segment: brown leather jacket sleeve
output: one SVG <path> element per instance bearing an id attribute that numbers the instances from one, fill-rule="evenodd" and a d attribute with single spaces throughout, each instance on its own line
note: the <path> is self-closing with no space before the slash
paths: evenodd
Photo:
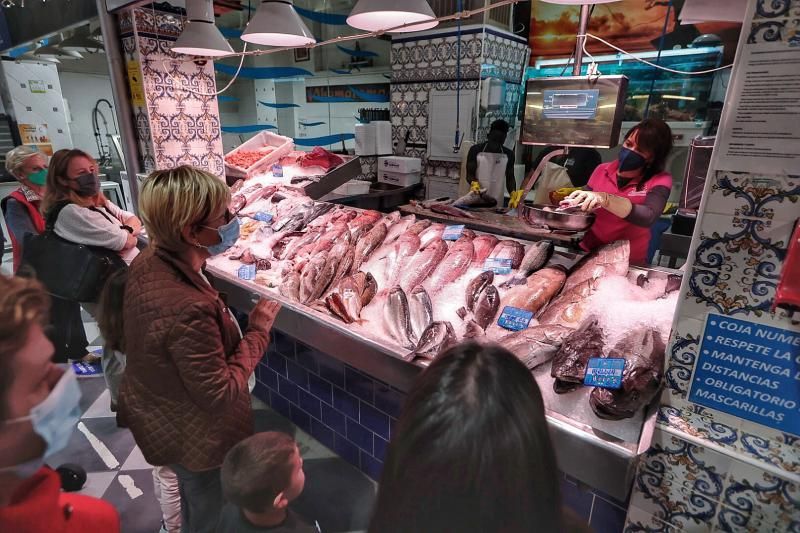
<path id="1" fill-rule="evenodd" d="M 216 316 L 216 309 L 204 303 L 195 303 L 186 307 L 168 335 L 167 348 L 177 368 L 182 381 L 192 401 L 200 408 L 210 411 L 233 402 L 243 391 L 247 391 L 247 381 L 265 352 L 269 341 L 268 332 L 250 328 L 229 358 L 225 355 L 222 336 Z"/>

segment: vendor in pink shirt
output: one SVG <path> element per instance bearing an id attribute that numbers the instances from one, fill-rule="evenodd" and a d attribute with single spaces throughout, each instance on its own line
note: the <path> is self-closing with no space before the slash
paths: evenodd
<path id="1" fill-rule="evenodd" d="M 589 251 L 617 240 L 630 240 L 630 263 L 645 264 L 651 233 L 651 227 L 660 216 L 669 197 L 672 184 L 672 176 L 664 170 L 666 160 L 673 146 L 671 129 L 664 121 L 649 117 L 633 127 L 627 134 L 616 161 L 600 164 L 595 170 L 583 190 L 572 192 L 561 205 L 578 206 L 584 211 L 595 211 L 596 220 L 580 243 L 582 250 Z"/>

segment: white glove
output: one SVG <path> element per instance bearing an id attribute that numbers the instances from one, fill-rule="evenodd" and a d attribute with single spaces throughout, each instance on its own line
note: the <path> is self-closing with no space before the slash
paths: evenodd
<path id="1" fill-rule="evenodd" d="M 599 208 L 603 208 L 620 218 L 626 218 L 630 213 L 633 207 L 629 199 L 603 192 L 587 191 L 579 190 L 572 193 L 561 202 L 561 206 L 578 207 L 585 212 L 591 212 Z"/>

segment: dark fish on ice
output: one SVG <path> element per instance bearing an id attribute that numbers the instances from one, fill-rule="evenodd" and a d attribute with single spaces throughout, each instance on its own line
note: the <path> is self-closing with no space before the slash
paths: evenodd
<path id="1" fill-rule="evenodd" d="M 329 261 L 325 255 L 313 257 L 304 268 L 301 276 L 300 285 L 300 301 L 303 303 L 309 303 L 319 298 L 324 292 L 329 285 L 335 274 L 336 269 L 336 265 Z"/>
<path id="2" fill-rule="evenodd" d="M 352 244 L 348 244 L 338 263 L 334 277 L 331 281 L 331 286 L 333 286 L 340 280 L 350 273 L 354 261 L 355 253 L 355 248 Z"/>
<path id="3" fill-rule="evenodd" d="M 465 293 L 466 299 L 466 309 L 473 311 L 476 303 L 481 293 L 485 288 L 493 283 L 494 279 L 494 275 L 493 271 L 485 271 L 474 278 L 468 285 Z"/>
<path id="4" fill-rule="evenodd" d="M 518 269 L 525 254 L 524 246 L 520 243 L 511 239 L 506 239 L 498 242 L 488 257 L 498 259 L 511 259 L 511 269 Z"/>
<path id="5" fill-rule="evenodd" d="M 517 272 L 512 279 L 501 285 L 501 288 L 507 288 L 525 283 L 526 278 L 543 267 L 551 257 L 554 249 L 554 244 L 550 241 L 542 240 L 531 244 L 522 260 Z"/>
<path id="6" fill-rule="evenodd" d="M 457 342 L 455 332 L 450 322 L 443 321 L 431 323 L 423 333 L 412 355 L 418 357 L 429 360 L 433 360 L 442 352 Z"/>
<path id="7" fill-rule="evenodd" d="M 498 340 L 500 345 L 513 353 L 531 370 L 552 359 L 562 343 L 565 336 L 571 332 L 572 328 L 556 325 L 538 325 L 507 335 Z"/>
<path id="8" fill-rule="evenodd" d="M 630 244 L 627 240 L 614 242 L 598 249 L 581 259 L 573 268 L 564 286 L 565 291 L 591 278 L 597 279 L 607 276 L 624 276 L 628 274 L 630 251 Z"/>
<path id="9" fill-rule="evenodd" d="M 473 313 L 475 322 L 484 330 L 491 324 L 498 312 L 500 304 L 500 297 L 497 288 L 493 285 L 488 285 L 480 294 L 475 304 Z"/>
<path id="10" fill-rule="evenodd" d="M 589 318 L 579 328 L 565 337 L 561 346 L 553 358 L 551 375 L 555 380 L 553 386 L 555 392 L 560 394 L 572 391 L 581 385 L 584 379 L 589 358 L 596 357 L 602 357 L 604 345 L 603 340 L 603 331 L 600 327 L 596 318 Z"/>
<path id="11" fill-rule="evenodd" d="M 604 419 L 617 420 L 634 416 L 638 410 L 649 403 L 657 393 L 661 385 L 664 363 L 665 345 L 658 330 L 638 329 L 633 331 L 616 344 L 608 354 L 609 358 L 625 358 L 621 389 L 594 388 L 590 395 L 590 405 L 597 416 Z"/>
<path id="12" fill-rule="evenodd" d="M 416 345 L 417 340 L 413 333 L 411 325 L 409 304 L 405 292 L 399 287 L 395 287 L 390 290 L 384 305 L 384 324 L 390 336 L 400 345 L 408 349 L 414 349 Z"/>

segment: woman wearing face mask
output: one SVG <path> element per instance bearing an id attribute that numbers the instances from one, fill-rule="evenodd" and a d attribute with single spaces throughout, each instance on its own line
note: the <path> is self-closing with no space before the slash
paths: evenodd
<path id="1" fill-rule="evenodd" d="M 35 533 L 46 531 L 77 532 L 93 531 L 120 532 L 119 518 L 115 509 L 105 501 L 72 493 L 62 493 L 59 474 L 44 465 L 46 459 L 66 446 L 80 417 L 80 391 L 73 370 L 64 371 L 51 363 L 53 347 L 42 331 L 47 319 L 48 296 L 37 282 L 29 279 L 0 277 L 0 532 Z"/>
<path id="2" fill-rule="evenodd" d="M 630 240 L 630 263 L 645 264 L 652 225 L 661 215 L 669 197 L 672 184 L 672 176 L 664 170 L 666 160 L 673 146 L 671 128 L 660 119 L 648 118 L 636 125 L 626 134 L 623 146 L 616 161 L 599 165 L 591 176 L 584 190 L 574 192 L 562 202 L 562 206 L 578 206 L 584 211 L 596 211 L 596 220 L 579 245 L 587 252 L 616 240 Z"/>
<path id="3" fill-rule="evenodd" d="M 130 429 L 147 462 L 157 466 L 169 466 L 177 475 L 181 499 L 182 527 L 184 531 L 214 531 L 223 501 L 219 469 L 227 451 L 254 431 L 248 380 L 266 350 L 272 325 L 281 305 L 262 299 L 251 312 L 248 329 L 243 333 L 219 294 L 209 283 L 202 271 L 206 260 L 229 249 L 239 237 L 239 220 L 229 212 L 230 190 L 220 178 L 188 165 L 153 173 L 145 181 L 140 192 L 140 209 L 151 244 L 130 266 L 124 297 L 123 323 L 127 360 L 118 395 L 118 422 Z"/>
<path id="4" fill-rule="evenodd" d="M 55 218 L 54 232 L 64 239 L 75 243 L 106 248 L 119 252 L 128 265 L 138 253 L 137 245 L 137 236 L 141 230 L 141 223 L 135 215 L 121 209 L 101 194 L 96 162 L 82 150 L 72 149 L 53 159 L 47 175 L 47 187 L 42 207 L 46 219 L 51 217 Z"/>

